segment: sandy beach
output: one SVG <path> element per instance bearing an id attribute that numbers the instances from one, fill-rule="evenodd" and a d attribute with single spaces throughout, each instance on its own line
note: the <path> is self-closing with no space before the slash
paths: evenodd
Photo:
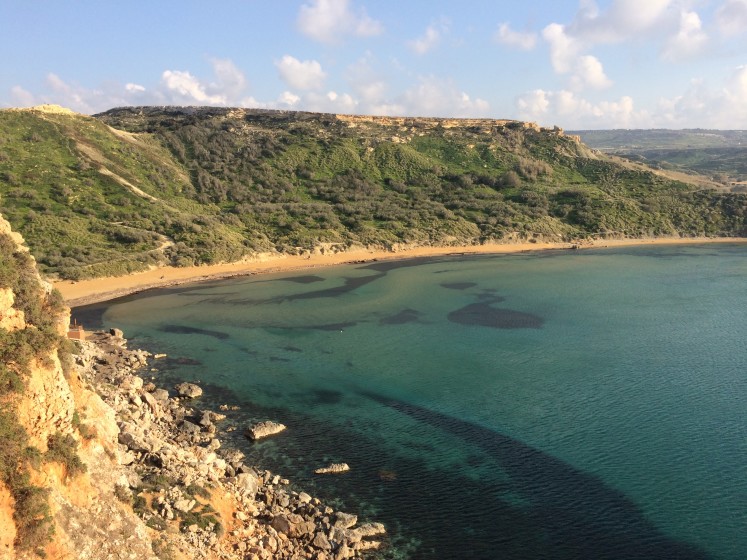
<path id="1" fill-rule="evenodd" d="M 420 247 L 397 251 L 359 249 L 329 254 L 316 254 L 304 256 L 281 255 L 260 257 L 227 264 L 186 267 L 161 267 L 120 277 L 109 277 L 78 281 L 58 281 L 53 284 L 62 294 L 69 306 L 74 307 L 104 301 L 154 288 L 173 286 L 186 283 L 263 273 L 292 271 L 343 264 L 379 260 L 412 258 L 464 254 L 498 254 L 545 250 L 567 250 L 624 246 L 716 243 L 747 243 L 747 238 L 652 238 L 648 239 L 626 239 L 585 241 L 576 243 L 522 243 L 490 244 L 469 246 Z"/>

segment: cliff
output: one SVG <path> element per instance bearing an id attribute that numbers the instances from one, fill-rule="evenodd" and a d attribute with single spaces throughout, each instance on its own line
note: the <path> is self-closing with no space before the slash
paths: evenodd
<path id="1" fill-rule="evenodd" d="M 149 539 L 143 523 L 114 496 L 115 483 L 123 473 L 118 461 L 117 428 L 113 412 L 96 394 L 87 388 L 72 363 L 71 349 L 65 339 L 70 313 L 36 272 L 33 261 L 19 236 L 12 232 L 8 223 L 0 217 L 0 238 L 2 270 L 0 293 L 0 345 L 2 356 L 2 394 L 0 398 L 0 416 L 5 440 L 2 444 L 2 479 L 0 483 L 0 558 L 43 557 L 64 559 L 105 558 L 126 552 L 124 557 L 153 558 Z"/>
<path id="2" fill-rule="evenodd" d="M 308 494 L 290 489 L 287 479 L 243 462 L 244 454 L 221 446 L 218 423 L 230 415 L 193 407 L 191 399 L 203 391 L 192 384 L 181 384 L 170 392 L 136 375 L 153 358 L 146 351 L 129 349 L 120 331 L 93 334 L 89 340 L 72 342 L 65 338 L 69 325 L 69 311 L 51 286 L 39 277 L 34 261 L 20 239 L 0 216 L 0 559 L 104 560 L 122 558 L 183 560 L 198 558 L 226 560 L 241 557 L 262 560 L 314 558 L 318 560 L 355 558 L 380 546 L 384 527 L 378 523 L 357 523 L 357 516 L 333 510 Z"/>

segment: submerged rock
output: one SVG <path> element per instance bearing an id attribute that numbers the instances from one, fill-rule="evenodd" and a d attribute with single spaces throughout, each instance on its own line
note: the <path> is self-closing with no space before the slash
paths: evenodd
<path id="1" fill-rule="evenodd" d="M 184 382 L 179 384 L 175 387 L 179 396 L 189 398 L 197 398 L 203 394 L 202 388 L 197 385 L 192 383 L 188 383 Z"/>
<path id="2" fill-rule="evenodd" d="M 335 474 L 345 472 L 350 470 L 349 464 L 345 463 L 333 463 L 326 467 L 322 467 L 315 470 L 315 474 Z"/>
<path id="3" fill-rule="evenodd" d="M 285 430 L 286 426 L 283 424 L 270 421 L 263 421 L 249 427 L 245 432 L 245 436 L 252 440 L 256 440 L 279 433 Z"/>

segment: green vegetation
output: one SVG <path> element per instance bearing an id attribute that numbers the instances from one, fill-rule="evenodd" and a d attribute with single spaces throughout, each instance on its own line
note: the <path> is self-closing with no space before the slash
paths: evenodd
<path id="1" fill-rule="evenodd" d="M 396 244 L 462 245 L 514 239 L 573 240 L 590 236 L 739 235 L 746 233 L 743 211 L 747 198 L 737 193 L 729 196 L 670 178 L 647 167 L 623 162 L 595 152 L 558 130 L 541 130 L 515 121 L 359 118 L 323 114 L 214 108 L 139 108 L 114 109 L 94 118 L 34 111 L 0 111 L 0 210 L 26 238 L 44 271 L 73 279 L 129 272 L 157 262 L 185 265 L 231 261 L 252 253 L 270 251 L 297 254 L 327 244 L 390 247 Z"/>
<path id="2" fill-rule="evenodd" d="M 187 531 L 191 525 L 195 525 L 201 529 L 213 531 L 220 536 L 225 531 L 217 513 L 209 502 L 211 495 L 209 490 L 197 484 L 191 484 L 187 486 L 178 485 L 176 481 L 167 476 L 156 473 L 150 473 L 144 477 L 141 485 L 135 489 L 132 504 L 134 512 L 146 521 L 146 526 L 159 531 L 166 531 L 169 527 L 169 522 L 161 516 L 158 510 L 158 502 L 154 500 L 154 496 L 177 487 L 181 488 L 184 497 L 197 499 L 193 509 L 188 512 L 173 510 L 173 518 L 182 531 Z"/>
<path id="3" fill-rule="evenodd" d="M 655 168 L 680 171 L 691 174 L 699 174 L 707 177 L 716 182 L 731 187 L 732 192 L 747 192 L 747 185 L 739 184 L 747 181 L 747 131 L 733 130 L 695 130 L 604 130 L 575 132 L 590 146 L 608 153 L 643 162 Z"/>
<path id="4" fill-rule="evenodd" d="M 3 406 L 0 410 L 0 479 L 13 496 L 15 507 L 13 516 L 17 531 L 15 546 L 22 551 L 32 551 L 40 549 L 49 542 L 53 534 L 53 524 L 48 501 L 48 493 L 43 489 L 30 483 L 29 465 L 38 454 L 38 450 L 28 447 L 28 435 L 18 423 L 13 411 Z"/>
<path id="5" fill-rule="evenodd" d="M 41 456 L 39 450 L 28 445 L 28 434 L 18 422 L 15 412 L 13 393 L 22 393 L 34 359 L 44 365 L 56 348 L 61 355 L 67 347 L 56 331 L 57 323 L 64 308 L 58 291 L 47 292 L 40 283 L 33 261 L 29 254 L 19 250 L 13 240 L 8 235 L 0 235 L 0 288 L 10 288 L 15 296 L 14 308 L 24 311 L 27 328 L 11 331 L 0 328 L 0 480 L 8 488 L 15 502 L 14 518 L 17 530 L 16 546 L 19 550 L 42 552 L 42 548 L 52 536 L 53 524 L 45 490 L 30 483 L 30 469 L 39 467 Z M 71 473 L 80 469 L 80 459 L 70 453 L 70 443 L 66 438 L 56 437 L 50 440 L 50 452 L 47 457 L 63 458 Z"/>
<path id="6" fill-rule="evenodd" d="M 48 441 L 48 449 L 44 457 L 47 462 L 59 462 L 66 468 L 66 476 L 73 477 L 86 472 L 86 466 L 81 460 L 77 453 L 77 442 L 71 435 L 67 434 L 56 433 L 49 436 Z"/>

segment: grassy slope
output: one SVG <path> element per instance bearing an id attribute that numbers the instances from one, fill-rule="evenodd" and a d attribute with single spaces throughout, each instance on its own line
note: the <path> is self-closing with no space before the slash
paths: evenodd
<path id="1" fill-rule="evenodd" d="M 725 185 L 737 181 L 747 181 L 747 131 L 731 130 L 598 130 L 576 132 L 583 140 L 593 148 L 635 159 L 663 169 L 679 170 L 708 176 Z"/>
<path id="2" fill-rule="evenodd" d="M 343 118 L 321 114 L 222 109 L 132 108 L 108 111 L 97 118 L 26 111 L 0 111 L 0 210 L 25 237 L 45 271 L 73 278 L 127 272 L 164 259 L 179 265 L 234 260 L 247 253 L 270 250 L 297 253 L 325 243 L 389 246 L 401 243 L 434 244 L 468 244 L 513 238 L 571 239 L 591 235 L 743 235 L 745 198 L 740 195 L 714 193 L 658 175 L 643 166 L 624 164 L 591 152 L 586 146 L 553 131 L 537 130 L 516 122 L 367 119 Z"/>

